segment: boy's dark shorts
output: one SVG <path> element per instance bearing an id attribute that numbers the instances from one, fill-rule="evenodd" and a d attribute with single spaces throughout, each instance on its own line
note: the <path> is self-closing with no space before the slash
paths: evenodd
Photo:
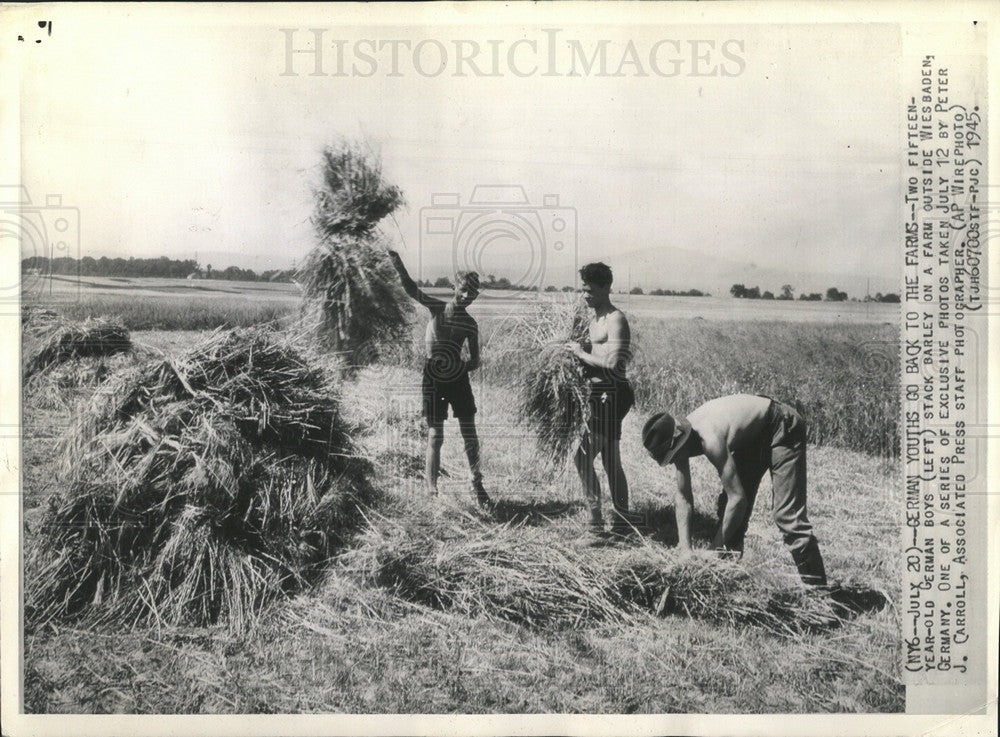
<path id="1" fill-rule="evenodd" d="M 588 404 L 590 416 L 588 423 L 587 431 L 595 436 L 620 440 L 622 421 L 634 404 L 635 399 L 633 390 L 629 382 L 625 381 L 591 383 Z"/>
<path id="2" fill-rule="evenodd" d="M 423 415 L 429 427 L 443 423 L 448 418 L 448 407 L 451 406 L 452 416 L 459 419 L 473 418 L 477 411 L 468 372 L 463 369 L 456 376 L 444 378 L 435 375 L 431 361 L 426 361 L 424 367 L 422 381 Z"/>

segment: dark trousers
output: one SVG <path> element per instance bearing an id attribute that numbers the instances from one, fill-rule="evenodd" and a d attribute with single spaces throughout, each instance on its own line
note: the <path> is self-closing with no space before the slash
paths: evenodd
<path id="1" fill-rule="evenodd" d="M 767 416 L 767 429 L 753 446 L 734 452 L 737 473 L 747 497 L 747 510 L 743 521 L 732 539 L 725 542 L 729 549 L 742 552 L 747 528 L 759 486 L 765 472 L 770 471 L 772 479 L 772 517 L 783 536 L 783 540 L 805 582 L 825 584 L 825 575 L 817 541 L 806 512 L 806 428 L 803 419 L 793 408 L 772 400 Z M 723 491 L 718 498 L 717 507 L 720 523 L 726 506 L 726 495 Z"/>

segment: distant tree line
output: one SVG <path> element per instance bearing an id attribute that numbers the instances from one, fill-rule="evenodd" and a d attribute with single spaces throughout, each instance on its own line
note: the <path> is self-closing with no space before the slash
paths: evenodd
<path id="1" fill-rule="evenodd" d="M 790 300 L 794 299 L 792 286 L 787 284 L 783 286 L 780 294 L 776 297 L 773 292 L 766 290 L 762 292 L 758 286 L 747 287 L 743 284 L 733 284 L 729 291 L 734 297 L 743 299 Z M 807 298 L 805 295 L 801 295 L 800 299 L 811 299 L 811 296 Z M 816 295 L 816 299 L 820 299 L 820 295 Z"/>
<path id="2" fill-rule="evenodd" d="M 900 295 L 895 293 L 882 294 L 881 292 L 877 292 L 875 296 L 867 295 L 864 299 L 865 302 L 894 303 L 900 303 Z"/>
<path id="3" fill-rule="evenodd" d="M 710 296 L 706 293 L 698 289 L 682 290 L 684 291 L 669 290 L 657 288 L 645 293 L 642 288 L 637 286 L 629 290 L 629 294 L 634 295 L 640 295 L 647 294 L 651 296 L 695 296 L 693 297 Z"/>
<path id="4" fill-rule="evenodd" d="M 787 284 L 782 286 L 780 294 L 776 296 L 770 291 L 762 291 L 756 286 L 747 288 L 744 284 L 733 284 L 729 291 L 735 298 L 754 299 L 762 299 L 791 300 L 795 299 L 793 285 Z M 831 287 L 826 290 L 825 296 L 820 293 L 802 293 L 798 296 L 799 301 L 821 301 L 838 302 L 847 301 L 849 298 L 847 293 L 835 287 Z M 863 301 L 869 302 L 900 303 L 900 298 L 898 294 L 890 293 L 886 294 L 878 293 L 874 297 L 866 296 Z"/>
<path id="5" fill-rule="evenodd" d="M 762 292 L 758 286 L 747 287 L 742 283 L 732 285 L 729 291 L 734 297 L 742 299 L 755 299 L 789 301 L 794 299 L 794 288 L 787 284 L 782 286 L 780 294 L 776 297 L 773 292 L 766 290 Z M 839 290 L 834 286 L 827 290 L 826 301 L 846 301 L 848 297 L 847 293 Z M 803 293 L 799 295 L 799 301 L 821 301 L 824 297 L 819 293 Z"/>
<path id="6" fill-rule="evenodd" d="M 528 291 L 535 291 L 537 287 L 529 287 L 513 283 L 505 278 L 496 279 L 492 274 L 481 279 L 481 289 Z M 654 289 L 645 294 L 641 287 L 634 287 L 629 290 L 629 294 L 636 295 L 648 294 L 654 296 L 710 296 L 706 293 L 695 289 L 679 291 L 660 289 Z M 449 278 L 443 276 L 433 280 L 417 280 L 417 286 L 437 288 L 453 288 L 453 283 Z M 560 287 L 549 285 L 542 290 L 547 293 L 566 292 L 576 292 L 576 286 L 564 286 Z"/>
<path id="7" fill-rule="evenodd" d="M 268 270 L 259 274 L 252 270 L 233 266 L 214 271 L 209 263 L 203 271 L 195 259 L 178 260 L 166 257 L 150 258 L 96 258 L 86 256 L 78 260 L 71 257 L 62 257 L 51 260 L 45 257 L 32 257 L 22 260 L 22 274 L 34 270 L 44 274 L 116 277 L 186 278 L 193 273 L 201 277 L 237 281 L 256 281 L 291 282 L 294 275 L 294 270 Z"/>
<path id="8" fill-rule="evenodd" d="M 536 291 L 537 287 L 530 287 L 513 283 L 509 279 L 502 277 L 498 279 L 493 275 L 488 275 L 480 279 L 480 289 L 527 291 Z M 432 280 L 417 280 L 418 287 L 453 288 L 453 281 L 445 276 Z M 560 288 L 550 285 L 544 288 L 544 292 L 572 292 L 577 290 L 572 286 L 565 286 Z"/>

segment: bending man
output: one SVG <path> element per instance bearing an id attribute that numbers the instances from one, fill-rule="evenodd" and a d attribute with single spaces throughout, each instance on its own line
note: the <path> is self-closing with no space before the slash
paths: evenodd
<path id="1" fill-rule="evenodd" d="M 650 417 L 643 430 L 643 441 L 648 453 L 662 466 L 675 465 L 677 486 L 675 508 L 679 546 L 686 551 L 691 549 L 690 527 L 693 505 L 689 458 L 704 454 L 719 473 L 723 488 L 717 503 L 720 525 L 713 541 L 715 550 L 742 556 L 745 535 L 758 488 L 765 472 L 770 470 L 773 489 L 772 514 L 803 581 L 810 585 L 826 585 L 826 576 L 822 556 L 806 512 L 806 429 L 804 421 L 793 408 L 762 396 L 737 394 L 708 401 L 679 422 L 664 412 Z"/>

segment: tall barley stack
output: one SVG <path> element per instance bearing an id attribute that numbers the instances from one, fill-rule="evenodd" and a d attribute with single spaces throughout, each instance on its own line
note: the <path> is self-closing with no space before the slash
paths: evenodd
<path id="1" fill-rule="evenodd" d="M 340 353 L 349 364 L 367 363 L 377 357 L 379 344 L 401 340 L 406 334 L 410 304 L 385 253 L 387 242 L 376 226 L 404 202 L 399 188 L 384 181 L 379 158 L 354 144 L 344 141 L 323 150 L 322 185 L 315 190 L 313 222 L 318 242 L 300 267 L 297 278 L 303 290 L 302 316 L 307 330 L 319 348 Z"/>
<path id="2" fill-rule="evenodd" d="M 373 502 L 369 465 L 353 453 L 349 429 L 339 415 L 337 391 L 327 376 L 300 351 L 273 333 L 258 328 L 215 333 L 179 359 L 150 360 L 111 378 L 79 416 L 63 444 L 62 492 L 52 498 L 38 529 L 25 575 L 29 622 L 85 616 L 98 621 L 204 624 L 223 619 L 236 629 L 244 628 L 266 603 L 307 583 L 352 529 L 359 506 Z"/>

